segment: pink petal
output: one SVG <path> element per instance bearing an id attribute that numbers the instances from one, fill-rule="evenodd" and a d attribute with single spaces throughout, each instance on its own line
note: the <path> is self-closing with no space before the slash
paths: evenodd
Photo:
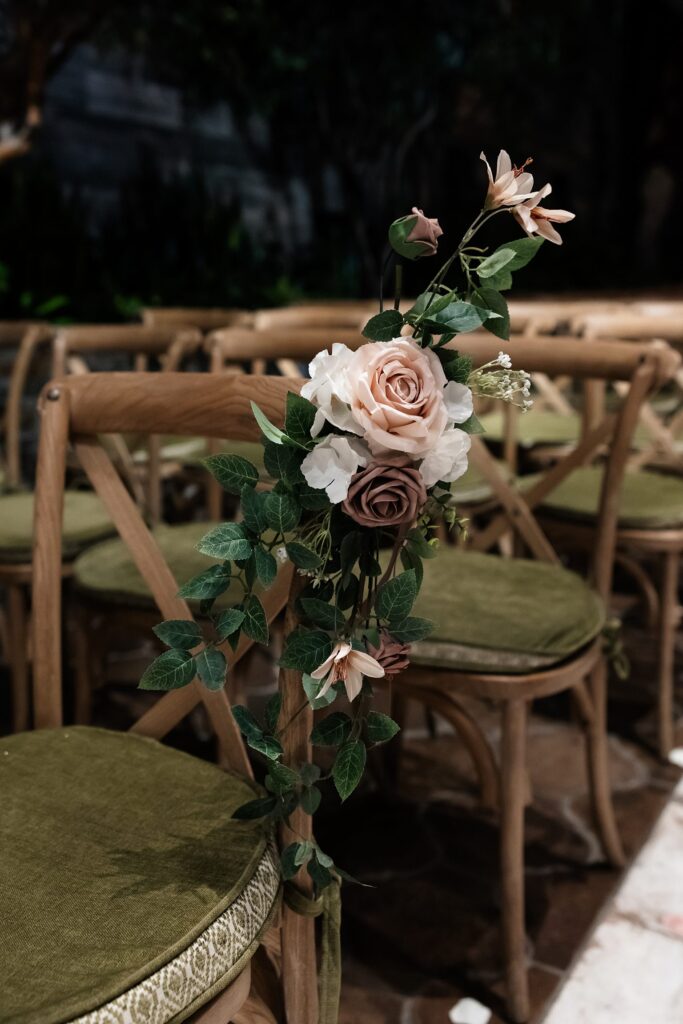
<path id="1" fill-rule="evenodd" d="M 483 151 L 480 154 L 480 159 L 485 163 L 487 170 L 488 178 L 490 183 L 493 183 L 493 177 L 491 169 L 489 164 Z"/>
<path id="2" fill-rule="evenodd" d="M 542 219 L 536 219 L 536 227 L 539 234 L 552 243 L 560 245 L 562 244 L 562 238 L 549 221 Z"/>
<path id="3" fill-rule="evenodd" d="M 575 219 L 575 214 L 565 210 L 559 209 L 547 209 L 543 208 L 543 216 L 548 220 L 559 223 L 564 223 Z"/>
<path id="4" fill-rule="evenodd" d="M 317 679 L 323 679 L 331 669 L 334 661 L 335 661 L 335 651 L 333 651 L 331 655 L 319 666 L 314 671 L 310 673 L 311 677 Z"/>
<path id="5" fill-rule="evenodd" d="M 509 155 L 505 150 L 501 150 L 498 156 L 496 168 L 496 179 L 497 179 L 511 171 L 512 167 L 511 159 Z"/>
<path id="6" fill-rule="evenodd" d="M 362 673 L 354 668 L 349 668 L 345 682 L 345 687 L 349 701 L 351 702 L 360 694 L 362 687 Z"/>
<path id="7" fill-rule="evenodd" d="M 354 650 L 349 656 L 349 662 L 353 669 L 361 671 L 363 675 L 366 675 L 373 678 L 382 678 L 385 674 L 385 669 L 372 657 L 366 653 Z"/>

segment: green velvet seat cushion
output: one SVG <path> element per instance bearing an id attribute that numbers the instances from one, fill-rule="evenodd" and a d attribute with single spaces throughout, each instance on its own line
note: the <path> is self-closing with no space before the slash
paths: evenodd
<path id="1" fill-rule="evenodd" d="M 515 434 L 519 446 L 529 449 L 544 445 L 574 445 L 579 439 L 581 428 L 581 419 L 578 413 L 569 415 L 558 412 L 532 409 L 517 416 Z M 501 442 L 504 437 L 505 428 L 503 412 L 499 410 L 483 415 L 480 419 L 487 440 Z M 633 439 L 634 446 L 643 446 L 652 443 L 652 435 L 643 424 L 638 423 Z"/>
<path id="2" fill-rule="evenodd" d="M 467 504 L 472 505 L 479 504 L 490 500 L 495 496 L 492 488 L 477 466 L 470 464 L 465 474 L 452 485 L 451 490 L 453 503 L 456 507 Z M 512 474 L 509 468 L 504 462 L 497 460 L 497 465 L 506 480 L 511 480 Z"/>
<path id="3" fill-rule="evenodd" d="M 625 528 L 654 529 L 678 528 L 683 526 L 683 479 L 677 476 L 643 470 L 625 473 L 620 495 L 619 516 L 619 525 Z M 542 507 L 551 513 L 586 521 L 594 520 L 597 514 L 603 473 L 599 467 L 585 467 L 573 471 L 545 500 Z M 523 478 L 524 486 L 529 486 L 535 477 Z"/>
<path id="4" fill-rule="evenodd" d="M 90 544 L 110 535 L 116 530 L 107 512 L 97 495 L 88 491 L 66 491 L 64 501 L 63 556 L 70 560 Z M 24 562 L 31 559 L 33 539 L 33 517 L 34 495 L 28 492 L 0 495 L 0 561 L 11 562 Z"/>
<path id="5" fill-rule="evenodd" d="M 261 827 L 231 820 L 232 811 L 255 795 L 248 783 L 216 767 L 134 734 L 79 727 L 24 733 L 0 740 L 0 788 L 3 796 L 0 823 L 0 920 L 3 926 L 0 947 L 0 1018 L 4 1024 L 113 1024 L 178 1024 L 228 983 L 246 966 L 270 917 L 279 892 L 279 873 L 269 840 Z"/>
<path id="6" fill-rule="evenodd" d="M 85 592 L 102 601 L 147 607 L 154 603 L 148 587 L 133 561 L 128 549 L 120 538 L 116 537 L 91 547 L 75 560 L 73 574 L 75 584 L 80 591 Z M 169 526 L 164 524 L 154 529 L 154 534 L 179 586 L 215 564 L 216 560 L 198 552 L 196 546 L 203 536 L 217 524 L 208 523 L 191 523 Z M 243 590 L 236 582 L 217 601 L 218 606 L 228 606 L 238 603 L 243 595 Z"/>
<path id="7" fill-rule="evenodd" d="M 437 557 L 424 562 L 424 580 L 412 614 L 431 619 L 437 625 L 429 638 L 413 645 L 412 661 L 421 665 L 504 674 L 517 674 L 544 668 L 564 660 L 579 651 L 599 634 L 604 624 L 605 614 L 602 602 L 578 575 L 560 567 L 526 559 L 506 559 L 493 555 L 463 551 L 442 546 Z"/>

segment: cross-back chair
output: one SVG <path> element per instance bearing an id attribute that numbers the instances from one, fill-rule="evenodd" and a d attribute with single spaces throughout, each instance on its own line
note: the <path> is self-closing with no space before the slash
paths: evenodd
<path id="1" fill-rule="evenodd" d="M 224 327 L 233 326 L 249 326 L 254 318 L 251 312 L 236 308 L 190 307 L 147 307 L 141 310 L 142 321 L 146 326 L 155 327 L 159 326 L 192 327 L 198 329 L 204 333 Z"/>
<path id="2" fill-rule="evenodd" d="M 376 311 L 376 304 L 370 301 L 360 302 L 349 301 L 345 302 L 314 302 L 270 309 L 257 310 L 254 315 L 254 327 L 258 330 L 314 328 L 322 328 L 355 330 L 359 333 L 366 322 Z"/>
<path id="3" fill-rule="evenodd" d="M 29 329 L 22 338 L 11 376 L 7 408 L 8 476 L 14 492 L 0 496 L 0 580 L 5 590 L 5 604 L 3 646 L 9 666 L 12 691 L 12 721 L 15 730 L 25 728 L 29 719 L 29 625 L 27 615 L 27 594 L 32 574 L 31 554 L 33 511 L 33 492 L 22 487 L 20 449 L 22 395 L 30 368 L 38 350 L 52 340 L 52 368 L 59 375 L 69 372 L 86 373 L 88 359 L 95 354 L 105 355 L 122 354 L 143 366 L 151 356 L 165 360 L 168 368 L 174 368 L 188 350 L 199 343 L 200 337 L 196 332 L 174 328 L 144 328 L 137 325 L 91 326 L 83 325 L 56 330 L 39 325 Z M 81 551 L 112 533 L 112 525 L 99 499 L 91 490 L 70 489 L 66 495 L 64 525 L 64 576 L 69 575 L 74 560 Z M 141 506 L 145 505 L 154 517 L 159 501 L 159 453 L 157 440 L 150 441 L 150 463 L 146 477 L 148 493 L 146 497 L 128 447 L 120 437 L 113 437 L 108 442 Z"/>
<path id="4" fill-rule="evenodd" d="M 0 486 L 13 491 L 21 486 L 20 444 L 22 420 L 22 400 L 36 351 L 52 338 L 53 331 L 48 325 L 30 321 L 12 321 L 0 323 L 0 349 L 9 356 L 5 369 L 7 373 L 7 392 L 2 427 L 4 438 L 4 464 L 0 469 Z"/>
<path id="5" fill-rule="evenodd" d="M 11 736 L 3 742 L 3 827 L 6 851 L 0 872 L 3 930 L 3 1002 L 8 1018 L 54 1023 L 77 1019 L 83 1022 L 116 1018 L 162 1024 L 190 1019 L 199 1024 L 317 1024 L 314 917 L 296 915 L 280 898 L 281 886 L 271 838 L 257 825 L 230 820 L 232 811 L 254 793 L 251 768 L 224 691 L 210 693 L 198 682 L 166 694 L 126 732 L 62 726 L 61 519 L 67 451 L 71 445 L 154 597 L 161 618 L 192 618 L 191 608 L 177 596 L 178 583 L 99 438 L 104 434 L 131 432 L 207 433 L 256 441 L 260 434 L 248 404 L 254 399 L 274 423 L 283 421 L 286 391 L 296 385 L 286 380 L 188 374 L 97 374 L 54 381 L 44 393 L 36 491 L 34 628 L 36 637 L 34 684 L 36 732 Z M 199 702 L 203 704 L 216 733 L 225 771 L 156 743 Z M 283 736 L 287 764 L 309 760 L 310 710 L 303 711 Z M 287 604 L 292 571 L 286 566 L 263 599 L 270 619 Z M 300 705 L 300 676 L 282 671 L 283 723 Z M 310 818 L 297 811 L 290 824 L 298 833 L 310 837 Z M 247 648 L 246 643 L 225 654 L 233 667 Z M 310 896 L 307 879 L 294 880 L 304 900 Z M 293 617 L 294 587 L 288 614 Z"/>
<path id="6" fill-rule="evenodd" d="M 401 701 L 416 699 L 447 718 L 467 744 L 479 775 L 484 802 L 500 807 L 502 922 L 508 1012 L 514 1021 L 528 1020 L 529 1007 L 525 960 L 523 823 L 526 786 L 525 763 L 527 710 L 534 699 L 568 690 L 573 696 L 585 726 L 592 800 L 605 853 L 612 864 L 623 865 L 624 857 L 611 804 L 605 715 L 607 669 L 602 632 L 606 622 L 613 566 L 619 494 L 633 432 L 642 402 L 677 369 L 678 359 L 670 349 L 614 343 L 585 344 L 573 339 L 519 339 L 509 346 L 517 365 L 552 376 L 570 374 L 581 379 L 618 379 L 631 383 L 621 410 L 594 427 L 573 450 L 536 479 L 532 487 L 520 492 L 505 479 L 482 440 L 474 436 L 470 456 L 496 492 L 500 510 L 472 539 L 470 549 L 443 548 L 436 559 L 424 562 L 424 578 L 414 613 L 437 621 L 433 635 L 413 647 L 410 667 L 393 681 L 397 717 L 402 718 Z M 607 446 L 608 453 L 603 465 L 597 522 L 592 529 L 590 583 L 565 568 L 534 514 L 573 469 Z M 501 748 L 499 765 L 462 697 L 494 701 L 501 709 Z M 496 356 L 497 340 L 464 335 L 457 339 L 457 347 L 481 365 Z M 517 534 L 531 558 L 503 558 L 487 553 L 510 532 Z"/>

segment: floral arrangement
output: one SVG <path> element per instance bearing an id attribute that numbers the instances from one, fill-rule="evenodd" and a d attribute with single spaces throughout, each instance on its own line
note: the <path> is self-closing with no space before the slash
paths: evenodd
<path id="1" fill-rule="evenodd" d="M 198 602 L 203 621 L 165 621 L 154 632 L 170 648 L 154 660 L 141 679 L 142 689 L 164 690 L 188 685 L 196 676 L 211 690 L 223 688 L 226 676 L 225 641 L 235 650 L 242 634 L 265 646 L 270 641 L 267 619 L 256 589 L 272 585 L 280 564 L 289 560 L 306 580 L 295 603 L 301 623 L 285 640 L 279 665 L 302 673 L 302 707 L 323 708 L 337 702 L 344 706 L 321 717 L 310 737 L 313 747 L 328 748 L 329 771 L 313 763 L 283 764 L 281 695 L 271 697 L 261 722 L 244 706 L 233 707 L 233 714 L 247 744 L 265 759 L 265 794 L 238 809 L 236 818 L 288 821 L 295 808 L 313 816 L 329 780 L 344 801 L 362 780 L 368 749 L 391 739 L 399 729 L 390 717 L 371 709 L 374 680 L 389 680 L 409 665 L 411 645 L 428 636 L 433 624 L 411 614 L 421 584 L 424 560 L 438 556 L 435 532 L 440 522 L 458 523 L 450 488 L 467 470 L 470 435 L 481 430 L 473 411 L 473 395 L 496 397 L 526 409 L 530 405 L 528 373 L 512 369 L 510 357 L 502 351 L 495 361 L 474 370 L 470 359 L 448 345 L 458 334 L 483 327 L 501 339 L 509 338 L 509 317 L 503 293 L 512 287 L 512 275 L 530 261 L 544 241 L 561 242 L 553 224 L 571 220 L 572 214 L 539 206 L 551 186 L 534 191 L 532 175 L 501 150 L 494 176 L 487 162 L 488 189 L 482 209 L 428 287 L 405 313 L 400 310 L 403 261 L 435 256 L 443 233 L 438 222 L 417 209 L 390 224 L 389 257 L 394 260 L 396 288 L 392 308 L 381 307 L 362 330 L 367 342 L 354 351 L 339 343 L 315 356 L 301 394 L 288 394 L 284 430 L 272 424 L 255 404 L 252 409 L 263 435 L 265 468 L 275 483 L 271 490 L 258 490 L 259 472 L 251 462 L 232 454 L 211 455 L 205 464 L 227 492 L 240 497 L 242 520 L 216 526 L 200 541 L 199 550 L 217 562 L 181 587 L 180 596 Z M 346 875 L 315 842 L 302 839 L 281 852 L 282 874 L 287 880 L 305 866 L 318 892 Z M 510 212 L 527 234 L 490 252 L 471 243 L 491 217 Z M 233 583 L 242 591 L 239 603 L 216 611 L 214 605 Z M 444 282 L 456 261 L 463 278 L 457 288 Z"/>

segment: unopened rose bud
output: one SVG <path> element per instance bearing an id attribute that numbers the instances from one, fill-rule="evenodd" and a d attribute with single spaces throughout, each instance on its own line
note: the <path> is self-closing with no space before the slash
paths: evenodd
<path id="1" fill-rule="evenodd" d="M 413 207 L 411 213 L 394 221 L 390 226 L 388 235 L 390 243 L 395 252 L 404 257 L 412 260 L 425 256 L 433 255 L 437 252 L 438 244 L 437 240 L 443 233 L 437 219 L 427 217 L 417 207 Z"/>

